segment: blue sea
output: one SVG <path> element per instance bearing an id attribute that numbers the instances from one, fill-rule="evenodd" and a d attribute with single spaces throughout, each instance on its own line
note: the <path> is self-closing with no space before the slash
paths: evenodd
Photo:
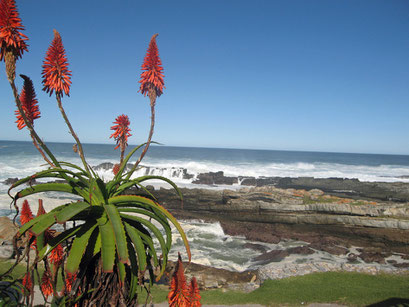
<path id="1" fill-rule="evenodd" d="M 364 181 L 396 181 L 409 182 L 409 156 L 312 152 L 202 148 L 151 146 L 146 157 L 141 164 L 146 167 L 139 170 L 137 175 L 152 174 L 166 176 L 182 187 L 199 187 L 192 183 L 199 173 L 223 171 L 226 176 L 252 176 L 256 177 L 271 176 L 294 177 L 305 176 L 321 178 L 331 177 L 354 178 Z M 225 235 L 219 223 L 209 223 L 202 221 L 180 221 L 190 242 L 194 262 L 235 271 L 259 268 L 259 264 L 253 260 L 262 252 L 243 247 L 247 241 L 242 237 Z M 0 216 L 8 216 L 12 218 L 16 213 L 11 205 L 11 200 L 7 193 L 9 186 L 1 183 L 8 178 L 20 178 L 31 175 L 45 168 L 42 158 L 30 142 L 0 141 Z M 114 149 L 114 145 L 92 144 L 84 144 L 87 162 L 93 167 L 105 162 L 119 163 L 119 151 Z M 322 251 L 317 251 L 312 255 L 305 256 L 293 255 L 275 265 L 285 267 L 297 262 L 308 263 L 325 261 L 332 263 L 347 263 L 346 256 L 337 257 Z M 44 202 L 46 212 L 57 206 L 72 201 L 69 196 L 58 193 L 44 193 L 26 197 L 35 213 L 39 196 Z M 61 143 L 48 143 L 49 147 L 59 160 L 81 164 L 80 160 L 71 148 L 73 144 Z M 267 250 L 282 249 L 303 245 L 306 243 L 289 240 L 277 244 L 257 243 L 264 245 Z M 184 254 L 182 241 L 175 231 L 170 258 L 176 260 L 178 251 Z M 108 180 L 113 177 L 112 170 L 98 170 L 99 175 Z M 190 179 L 184 179 L 183 175 L 185 168 L 187 173 L 194 176 Z M 241 186 L 226 186 L 206 188 L 238 188 Z M 139 155 L 135 155 L 131 162 L 135 162 Z M 388 269 L 390 265 L 383 265 Z"/>
<path id="2" fill-rule="evenodd" d="M 392 182 L 396 181 L 409 182 L 409 156 L 405 155 L 365 154 L 291 151 L 203 148 L 156 146 L 152 145 L 141 164 L 149 167 L 149 174 L 166 176 L 182 186 L 189 186 L 199 173 L 223 171 L 225 176 L 281 177 L 356 178 L 362 181 L 377 181 Z M 0 141 L 0 182 L 10 177 L 21 177 L 30 175 L 44 168 L 44 162 L 39 154 L 30 142 Z M 105 162 L 119 163 L 119 151 L 114 149 L 114 145 L 102 144 L 83 144 L 87 161 L 92 167 Z M 80 159 L 72 150 L 72 144 L 64 143 L 48 143 L 49 147 L 59 160 L 80 163 Z M 101 175 L 108 180 L 112 175 L 112 171 L 101 171 Z M 190 179 L 183 179 L 183 169 L 194 176 Z M 147 169 L 141 169 L 138 175 L 147 173 Z M 136 161 L 139 154 L 135 154 L 131 162 Z M 0 191 L 5 189 L 0 184 Z"/>

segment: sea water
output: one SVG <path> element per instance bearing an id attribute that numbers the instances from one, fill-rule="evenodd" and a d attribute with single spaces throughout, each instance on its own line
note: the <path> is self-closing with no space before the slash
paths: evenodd
<path id="1" fill-rule="evenodd" d="M 165 176 L 183 187 L 199 187 L 193 183 L 199 173 L 223 171 L 226 176 L 281 177 L 297 177 L 304 176 L 320 178 L 336 177 L 343 178 L 356 178 L 363 181 L 409 182 L 409 156 L 310 152 L 198 148 L 159 146 L 151 146 L 142 164 L 150 169 L 142 168 L 137 172 L 136 176 L 148 174 Z M 201 221 L 182 221 L 181 224 L 189 239 L 194 262 L 237 271 L 257 268 L 261 265 L 254 260 L 262 252 L 242 246 L 247 242 L 243 237 L 225 235 L 219 223 L 208 223 Z M 45 168 L 42 158 L 30 142 L 0 141 L 0 216 L 14 217 L 15 212 L 11 205 L 11 200 L 7 193 L 9 186 L 1 183 L 8 178 L 20 178 L 31 175 Z M 112 145 L 100 144 L 83 144 L 87 161 L 93 167 L 105 162 L 118 163 L 119 153 Z M 49 143 L 49 148 L 59 160 L 81 165 L 81 161 L 71 148 L 73 144 L 61 143 Z M 291 255 L 283 260 L 281 264 L 304 261 L 320 261 L 347 262 L 346 257 L 336 257 L 324 252 L 317 251 L 312 256 Z M 72 201 L 72 196 L 60 193 L 44 193 L 40 196 L 44 201 L 44 208 L 48 211 L 57 206 Z M 291 246 L 302 246 L 304 242 L 284 241 L 277 244 L 257 243 L 265 246 L 266 250 L 281 249 Z M 183 252 L 183 241 L 174 229 L 173 243 L 170 258 L 176 259 L 178 251 Z M 99 170 L 98 174 L 106 180 L 113 178 L 112 170 Z M 35 212 L 38 195 L 27 197 Z M 188 179 L 183 178 L 184 170 L 194 178 Z M 129 161 L 135 163 L 138 154 Z M 240 186 L 231 186 L 228 188 L 237 188 Z"/>

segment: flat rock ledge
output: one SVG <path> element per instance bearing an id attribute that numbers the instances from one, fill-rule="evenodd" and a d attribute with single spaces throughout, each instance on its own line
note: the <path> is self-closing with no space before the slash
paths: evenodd
<path id="1" fill-rule="evenodd" d="M 306 263 L 298 264 L 294 263 L 282 265 L 278 265 L 273 263 L 261 267 L 258 271 L 258 276 L 260 283 L 261 283 L 269 279 L 281 279 L 295 276 L 299 276 L 313 273 L 324 272 L 334 272 L 338 271 L 357 272 L 373 275 L 382 273 L 393 274 L 409 274 L 409 270 L 406 268 L 382 268 L 374 264 L 365 266 L 347 263 L 313 262 L 315 263 Z"/>
<path id="2" fill-rule="evenodd" d="M 395 202 L 385 202 L 354 199 L 329 195 L 318 189 L 305 190 L 283 189 L 271 186 L 245 188 L 234 190 L 181 189 L 184 197 L 183 209 L 178 195 L 172 190 L 162 189 L 155 191 L 155 195 L 160 203 L 172 212 L 176 217 L 184 219 L 200 219 L 220 222 L 226 234 L 235 235 L 244 235 L 248 240 L 276 243 L 283 239 L 294 239 L 312 243 L 327 237 L 336 238 L 339 245 L 374 246 L 402 253 L 409 254 L 409 203 Z M 140 190 L 132 192 L 139 194 L 144 194 Z"/>

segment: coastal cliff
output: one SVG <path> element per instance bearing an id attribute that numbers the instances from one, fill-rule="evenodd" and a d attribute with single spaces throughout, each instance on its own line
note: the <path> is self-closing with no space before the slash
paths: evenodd
<path id="1" fill-rule="evenodd" d="M 182 209 L 180 199 L 173 190 L 163 189 L 155 191 L 158 201 L 179 218 L 192 219 L 216 220 L 220 222 L 225 232 L 232 235 L 242 235 L 251 240 L 271 243 L 278 242 L 283 239 L 295 239 L 315 244 L 315 248 L 322 249 L 330 249 L 336 245 L 353 246 L 364 246 L 409 254 L 409 203 L 381 202 L 345 198 L 329 195 L 318 189 L 307 190 L 283 189 L 272 186 L 244 188 L 237 190 L 182 189 L 184 200 Z"/>

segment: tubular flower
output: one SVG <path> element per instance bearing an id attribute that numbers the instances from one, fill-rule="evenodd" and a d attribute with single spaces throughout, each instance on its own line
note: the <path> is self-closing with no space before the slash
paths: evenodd
<path id="1" fill-rule="evenodd" d="M 19 31 L 25 30 L 22 24 L 17 10 L 15 0 L 0 0 L 0 61 L 5 61 L 5 56 L 7 52 L 11 52 L 16 59 L 21 57 L 24 51 L 28 51 L 26 41 L 29 39 L 23 34 Z"/>
<path id="2" fill-rule="evenodd" d="M 29 204 L 27 200 L 24 200 L 22 207 L 20 218 L 20 221 L 22 225 L 23 225 L 33 219 L 33 214 L 30 208 Z"/>
<path id="3" fill-rule="evenodd" d="M 168 302 L 170 307 L 183 306 L 189 306 L 189 293 L 187 288 L 186 281 L 184 274 L 183 266 L 180 255 L 179 253 L 178 260 L 176 266 L 175 271 L 172 277 L 170 293 L 169 291 L 168 296 Z"/>
<path id="4" fill-rule="evenodd" d="M 48 298 L 53 293 L 53 289 L 51 281 L 50 274 L 46 271 L 45 271 L 42 277 L 41 282 L 41 290 L 46 298 Z"/>
<path id="5" fill-rule="evenodd" d="M 37 217 L 46 213 L 46 212 L 43 206 L 43 203 L 41 199 L 39 199 L 39 204 L 38 209 L 36 217 L 37 215 Z"/>
<path id="6" fill-rule="evenodd" d="M 40 117 L 40 113 L 37 99 L 36 98 L 36 94 L 34 89 L 33 84 L 30 78 L 24 75 L 19 75 L 24 79 L 24 83 L 23 88 L 19 97 L 25 114 L 29 122 L 33 125 L 34 120 Z M 18 109 L 15 112 L 17 119 L 16 123 L 19 130 L 25 127 L 26 125 L 22 116 Z"/>
<path id="7" fill-rule="evenodd" d="M 26 273 L 23 279 L 22 284 L 26 289 L 30 294 L 33 288 L 33 285 L 30 273 Z"/>
<path id="8" fill-rule="evenodd" d="M 188 287 L 189 297 L 189 302 L 191 307 L 200 307 L 201 305 L 200 301 L 201 299 L 200 292 L 198 286 L 197 281 L 195 277 L 192 277 L 191 281 Z"/>
<path id="9" fill-rule="evenodd" d="M 142 69 L 141 80 L 138 82 L 141 83 L 139 91 L 145 96 L 151 91 L 158 97 L 163 93 L 164 83 L 163 67 L 160 59 L 157 45 L 156 40 L 157 34 L 152 36 L 147 52 L 142 65 Z"/>
<path id="10" fill-rule="evenodd" d="M 68 273 L 67 272 L 67 277 L 65 281 L 65 288 L 67 293 L 71 291 L 72 287 L 72 285 L 74 282 L 76 278 L 76 274 Z"/>
<path id="11" fill-rule="evenodd" d="M 120 164 L 115 164 L 113 168 L 113 170 L 112 170 L 114 175 L 117 175 L 120 169 Z"/>
<path id="12" fill-rule="evenodd" d="M 131 136 L 130 131 L 131 131 L 129 127 L 130 123 L 128 116 L 122 114 L 117 117 L 114 123 L 114 124 L 116 124 L 109 129 L 114 130 L 114 133 L 109 137 L 112 138 L 113 136 L 117 143 L 116 149 L 120 147 L 121 147 L 121 151 L 124 151 L 127 146 L 128 137 Z"/>
<path id="13" fill-rule="evenodd" d="M 49 256 L 49 262 L 58 266 L 63 263 L 63 248 L 61 244 L 59 244 L 52 250 Z"/>
<path id="14" fill-rule="evenodd" d="M 46 57 L 43 63 L 43 69 L 42 73 L 43 79 L 42 83 L 44 84 L 43 90 L 52 95 L 55 90 L 56 95 L 59 95 L 63 96 L 63 91 L 68 97 L 71 83 L 71 72 L 68 68 L 68 64 L 64 48 L 60 34 L 54 29 L 54 37 L 52 42 L 48 50 L 47 49 Z"/>

